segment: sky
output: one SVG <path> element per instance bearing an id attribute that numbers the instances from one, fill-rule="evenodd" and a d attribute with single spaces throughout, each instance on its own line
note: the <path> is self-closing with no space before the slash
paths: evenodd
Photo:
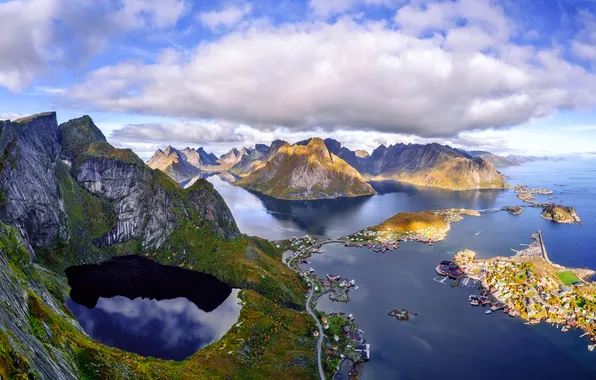
<path id="1" fill-rule="evenodd" d="M 133 149 L 144 159 L 166 145 L 199 147 L 220 155 L 233 147 L 267 143 L 279 138 L 291 143 L 314 136 L 334 137 L 349 148 L 371 150 L 381 144 L 438 142 L 460 148 L 529 155 L 596 154 L 596 0 L 265 0 L 259 1 L 117 0 L 0 0 L 0 119 L 9 119 L 55 109 L 60 123 L 88 113 L 114 146 Z"/>

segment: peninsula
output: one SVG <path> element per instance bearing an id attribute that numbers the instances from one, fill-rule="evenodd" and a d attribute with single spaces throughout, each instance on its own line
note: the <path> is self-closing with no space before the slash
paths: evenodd
<path id="1" fill-rule="evenodd" d="M 570 328 L 578 328 L 584 330 L 596 342 L 594 321 L 596 321 L 596 284 L 588 280 L 596 273 L 592 270 L 567 268 L 550 261 L 542 237 L 542 233 L 539 231 L 532 236 L 533 240 L 526 249 L 519 251 L 512 257 L 496 257 L 489 259 L 478 259 L 473 251 L 465 250 L 456 254 L 454 260 L 467 277 L 481 281 L 484 289 L 500 305 L 508 315 L 520 317 L 533 325 L 542 322 L 563 325 L 562 331 L 566 331 Z M 590 344 L 590 350 L 595 348 Z"/>
<path id="2" fill-rule="evenodd" d="M 431 210 L 420 212 L 401 212 L 386 220 L 379 225 L 367 228 L 363 230 L 347 236 L 343 239 L 344 243 L 349 246 L 368 246 L 373 250 L 383 252 L 400 241 L 417 241 L 425 243 L 432 243 L 441 241 L 445 239 L 452 223 L 457 222 L 462 220 L 464 216 L 480 216 L 479 212 L 475 210 L 465 209 L 443 209 L 441 210 Z"/>

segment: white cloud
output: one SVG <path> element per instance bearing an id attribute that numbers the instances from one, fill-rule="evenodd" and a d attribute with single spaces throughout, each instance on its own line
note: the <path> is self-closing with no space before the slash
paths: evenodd
<path id="1" fill-rule="evenodd" d="M 82 0 L 75 2 L 64 0 L 10 0 L 0 4 L 0 49 L 2 56 L 0 63 L 0 87 L 5 87 L 14 92 L 20 91 L 31 83 L 35 76 L 45 71 L 56 70 L 57 66 L 66 66 L 71 67 L 77 63 L 84 64 L 86 58 L 103 50 L 110 36 L 134 29 L 145 28 L 160 29 L 174 26 L 187 9 L 186 0 Z"/>
<path id="2" fill-rule="evenodd" d="M 540 49 L 508 42 L 510 23 L 498 8 L 463 7 L 467 0 L 461 0 L 453 5 L 454 12 L 473 21 L 468 26 L 451 29 L 447 37 L 421 38 L 395 29 L 383 22 L 355 21 L 345 16 L 333 23 L 312 22 L 236 30 L 216 40 L 200 44 L 189 57 L 168 58 L 149 65 L 133 61 L 105 67 L 90 73 L 84 82 L 70 89 L 71 99 L 112 111 L 126 111 L 194 119 L 213 119 L 262 127 L 285 126 L 293 130 L 304 130 L 319 127 L 326 129 L 374 130 L 431 137 L 452 136 L 464 130 L 512 126 L 547 115 L 560 108 L 576 108 L 596 103 L 596 77 L 579 66 L 565 61 L 558 49 L 547 48 Z"/>
<path id="3" fill-rule="evenodd" d="M 225 5 L 219 10 L 204 12 L 197 14 L 196 17 L 199 22 L 214 31 L 229 28 L 239 23 L 243 18 L 251 13 L 252 9 L 251 5 L 248 2 L 240 5 L 230 4 Z"/>
<path id="4" fill-rule="evenodd" d="M 511 31 L 511 26 L 502 9 L 488 0 L 455 0 L 457 1 L 433 2 L 416 2 L 402 7 L 396 12 L 395 22 L 403 32 L 417 36 L 429 31 L 447 31 L 456 28 L 462 19 L 466 19 L 466 25 L 481 28 L 488 34 L 492 35 L 494 39 L 507 40 Z"/>
<path id="5" fill-rule="evenodd" d="M 39 0 L 23 1 L 18 0 L 0 3 L 0 52 L 2 52 L 2 59 L 0 59 L 0 87 L 5 87 L 12 91 L 17 91 L 32 80 L 34 76 L 46 67 L 46 56 L 50 54 L 49 43 L 53 37 L 53 32 L 51 26 L 51 19 L 58 8 L 58 0 Z"/>
<path id="6" fill-rule="evenodd" d="M 573 41 L 571 47 L 573 53 L 582 58 L 589 60 L 596 60 L 596 46 L 592 44 L 583 43 L 578 41 Z"/>

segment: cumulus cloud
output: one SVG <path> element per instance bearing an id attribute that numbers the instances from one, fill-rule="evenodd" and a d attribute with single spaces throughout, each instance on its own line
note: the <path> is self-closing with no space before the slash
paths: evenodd
<path id="1" fill-rule="evenodd" d="M 197 20 L 202 24 L 214 31 L 229 28 L 239 23 L 243 18 L 251 13 L 252 9 L 251 5 L 248 2 L 243 4 L 228 4 L 224 6 L 219 10 L 203 12 L 196 15 Z"/>
<path id="2" fill-rule="evenodd" d="M 136 142 L 141 141 L 163 143 L 172 143 L 181 142 L 193 145 L 198 145 L 216 142 L 226 142 L 236 143 L 241 142 L 247 137 L 241 131 L 240 127 L 236 125 L 228 123 L 206 123 L 199 123 L 163 124 L 160 123 L 144 124 L 129 124 L 113 131 L 110 138 L 118 142 Z"/>
<path id="3" fill-rule="evenodd" d="M 72 66 L 78 63 L 83 63 L 88 56 L 103 50 L 109 37 L 122 32 L 143 28 L 159 29 L 173 26 L 187 9 L 186 0 L 107 0 L 103 1 L 85 0 L 74 2 L 63 0 L 10 0 L 0 4 L 0 49 L 2 56 L 0 63 L 0 87 L 5 87 L 14 92 L 21 90 L 31 83 L 35 76 L 57 65 Z"/>
<path id="4" fill-rule="evenodd" d="M 318 127 L 328 131 L 338 129 L 371 130 L 429 137 L 453 136 L 465 130 L 508 127 L 548 115 L 556 110 L 591 105 L 596 102 L 596 77 L 582 67 L 567 61 L 558 46 L 540 48 L 511 42 L 516 30 L 502 9 L 485 0 L 458 0 L 435 11 L 434 5 L 421 8 L 411 5 L 400 8 L 396 17 L 397 28 L 385 22 L 358 20 L 345 16 L 333 22 L 317 21 L 235 30 L 218 39 L 200 44 L 189 57 L 171 55 L 152 64 L 131 61 L 104 67 L 88 74 L 85 80 L 70 90 L 71 100 L 113 111 L 125 111 L 199 119 L 214 119 L 268 128 L 283 126 L 295 131 L 308 130 Z M 444 30 L 444 34 L 426 35 L 433 30 Z M 407 11 L 409 18 L 399 15 Z"/>

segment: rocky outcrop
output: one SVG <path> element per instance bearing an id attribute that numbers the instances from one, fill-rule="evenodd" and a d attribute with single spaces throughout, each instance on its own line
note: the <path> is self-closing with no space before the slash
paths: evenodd
<path id="1" fill-rule="evenodd" d="M 541 215 L 542 218 L 553 221 L 559 223 L 569 224 L 580 223 L 581 221 L 580 217 L 578 216 L 575 208 L 566 206 L 549 204 L 551 205 L 544 206 Z"/>
<path id="2" fill-rule="evenodd" d="M 239 186 L 281 199 L 319 199 L 370 195 L 375 193 L 374 189 L 368 184 L 356 170 L 343 160 L 329 151 L 323 140 L 314 137 L 305 145 L 293 145 L 285 144 L 261 167 L 246 177 L 237 182 Z"/>
<path id="3" fill-rule="evenodd" d="M 1 127 L 0 146 L 0 220 L 5 223 L 17 227 L 27 244 L 34 248 L 51 246 L 56 240 L 66 240 L 70 236 L 66 226 L 64 208 L 59 196 L 59 189 L 55 174 L 56 163 L 61 150 L 60 139 L 60 130 L 57 123 L 55 113 L 51 112 L 31 116 L 11 122 L 7 121 L 0 122 Z"/>

